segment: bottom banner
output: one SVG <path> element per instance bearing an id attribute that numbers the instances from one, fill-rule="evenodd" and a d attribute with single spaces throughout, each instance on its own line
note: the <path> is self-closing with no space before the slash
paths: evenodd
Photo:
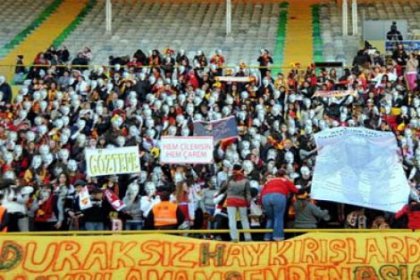
<path id="1" fill-rule="evenodd" d="M 131 280 L 228 280 L 234 280 L 326 279 L 420 279 L 420 233 L 358 233 L 346 234 L 318 233 L 308 234 L 282 242 L 258 242 L 230 243 L 192 239 L 170 235 L 131 235 L 60 237 L 40 237 L 4 235 L 0 237 L 0 279 L 71 280 L 69 279 L 100 280 L 124 279 Z"/>

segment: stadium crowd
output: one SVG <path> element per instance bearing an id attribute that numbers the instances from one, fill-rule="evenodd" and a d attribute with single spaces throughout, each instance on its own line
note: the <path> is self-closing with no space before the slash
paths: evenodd
<path id="1" fill-rule="evenodd" d="M 93 55 L 87 47 L 72 59 L 66 48 L 57 50 L 52 47 L 36 57 L 33 67 L 25 68 L 22 56 L 14 80 L 22 84 L 18 94 L 13 97 L 9 82 L 0 76 L 0 134 L 2 186 L 2 207 L 7 210 L 7 217 L 3 213 L 2 228 L 13 231 L 96 230 L 123 228 L 133 230 L 157 228 L 230 229 L 231 235 L 204 236 L 224 240 L 237 240 L 237 221 L 241 221 L 242 228 L 274 228 L 274 233 L 262 236 L 245 234 L 244 239 L 283 240 L 283 227 L 310 228 L 322 227 L 375 228 L 404 227 L 419 228 L 420 137 L 419 56 L 414 53 L 407 54 L 401 46 L 387 59 L 366 47 L 356 55 L 353 66 L 347 69 L 304 67 L 296 64 L 283 73 L 274 74 L 270 68 L 274 63 L 268 50 L 262 50 L 258 60 L 261 68 L 251 68 L 242 63 L 235 67 L 225 67 L 225 59 L 220 49 L 209 58 L 200 50 L 191 58 L 182 50 L 153 50 L 147 55 L 139 50 L 131 57 L 110 57 L 108 66 L 88 66 Z M 317 153 L 313 135 L 318 131 L 339 126 L 354 127 L 360 126 L 382 131 L 392 131 L 398 140 L 401 158 L 412 192 L 408 206 L 396 214 L 331 202 L 310 200 L 311 178 Z M 214 150 L 214 165 L 167 165 L 159 163 L 159 140 L 161 136 L 193 136 L 193 120 L 215 121 L 235 115 L 239 133 L 238 138 L 218 142 Z M 142 170 L 139 174 L 90 177 L 85 173 L 84 148 L 108 148 L 138 145 Z M 314 97 L 315 90 L 349 90 L 354 90 L 356 94 L 343 97 Z M 80 210 L 79 196 L 86 187 L 89 191 L 92 207 Z M 251 77 L 248 82 L 220 82 L 216 76 Z M 116 199 L 122 200 L 126 207 L 116 210 L 112 203 Z M 407 213 L 408 219 L 401 218 Z"/>

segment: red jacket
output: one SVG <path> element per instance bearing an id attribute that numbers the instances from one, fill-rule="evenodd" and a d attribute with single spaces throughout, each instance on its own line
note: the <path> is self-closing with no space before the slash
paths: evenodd
<path id="1" fill-rule="evenodd" d="M 417 211 L 409 209 L 409 205 L 405 205 L 403 208 L 396 213 L 395 218 L 398 219 L 403 216 L 406 215 L 408 216 L 408 228 L 411 229 L 420 229 L 420 212 L 418 209 Z"/>
<path id="2" fill-rule="evenodd" d="M 299 191 L 298 190 L 294 184 L 290 181 L 285 178 L 272 178 L 274 179 L 269 179 L 265 184 L 261 193 L 261 197 L 262 197 L 267 194 L 276 193 L 287 195 L 290 193 L 296 193 Z"/>

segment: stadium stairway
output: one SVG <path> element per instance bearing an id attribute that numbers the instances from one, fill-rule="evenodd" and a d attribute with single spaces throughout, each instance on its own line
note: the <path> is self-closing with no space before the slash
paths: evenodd
<path id="1" fill-rule="evenodd" d="M 313 61 L 316 62 L 320 62 L 324 61 L 323 54 L 323 43 L 321 35 L 320 18 L 320 9 L 319 5 L 313 5 L 311 9 L 312 9 L 312 27 L 313 35 L 312 33 L 313 39 Z"/>
<path id="2" fill-rule="evenodd" d="M 284 48 L 285 44 L 286 30 L 288 15 L 288 10 L 289 4 L 288 2 L 284 2 L 280 4 L 279 3 L 280 9 L 280 11 L 278 25 L 276 42 L 275 47 L 273 54 L 274 64 L 281 67 L 283 65 L 284 59 Z M 273 74 L 276 75 L 280 72 L 281 72 L 281 69 L 275 68 L 272 71 Z"/>
<path id="3" fill-rule="evenodd" d="M 5 45 L 0 48 L 0 58 L 4 57 L 5 56 L 14 48 L 23 41 L 24 41 L 27 36 L 47 19 L 57 8 L 60 4 L 61 4 L 62 0 L 54 0 L 30 23 L 21 31 L 8 41 Z"/>
<path id="4" fill-rule="evenodd" d="M 313 61 L 313 28 L 312 9 L 311 5 L 320 2 L 315 0 L 308 0 L 306 1 L 289 1 L 288 16 L 286 31 L 284 55 L 284 67 L 289 69 L 292 64 L 299 63 L 304 67 L 310 65 Z"/>
<path id="5" fill-rule="evenodd" d="M 46 49 L 54 43 L 54 42 L 77 18 L 88 4 L 88 0 L 62 0 L 61 4 L 52 12 L 48 18 L 43 21 L 40 25 L 12 50 L 0 61 L 0 65 L 11 65 L 15 64 L 17 55 L 24 55 L 26 64 L 31 63 L 38 53 Z M 3 73 L 9 81 L 13 78 L 14 67 L 10 67 L 6 73 Z"/>

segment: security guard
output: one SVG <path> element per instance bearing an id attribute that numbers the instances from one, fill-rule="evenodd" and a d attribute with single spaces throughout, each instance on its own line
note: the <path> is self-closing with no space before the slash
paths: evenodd
<path id="1" fill-rule="evenodd" d="M 145 227 L 148 229 L 176 229 L 184 222 L 184 217 L 182 213 L 177 204 L 170 202 L 170 193 L 166 191 L 159 193 L 161 202 L 155 205 L 149 213 L 145 222 Z"/>

